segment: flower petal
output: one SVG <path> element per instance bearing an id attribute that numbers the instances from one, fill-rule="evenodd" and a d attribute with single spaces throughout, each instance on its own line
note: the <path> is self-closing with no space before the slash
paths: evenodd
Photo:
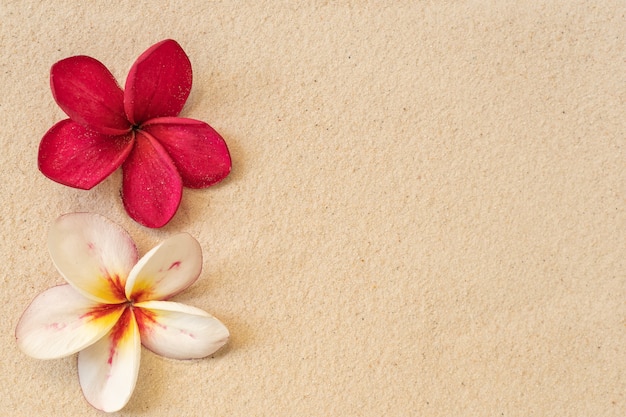
<path id="1" fill-rule="evenodd" d="M 174 162 L 183 180 L 183 185 L 192 188 L 202 188 L 207 187 L 218 182 L 227 176 L 231 169 L 231 158 L 226 144 L 222 137 L 210 126 L 203 122 L 191 119 L 170 117 L 154 119 L 141 127 L 155 137 L 168 153 Z"/>
<path id="2" fill-rule="evenodd" d="M 137 249 L 128 233 L 118 225 L 104 217 L 93 213 L 74 213 L 61 216 L 53 223 L 48 236 L 48 247 L 54 263 L 58 270 L 68 283 L 86 297 L 95 301 L 110 304 L 120 303 L 126 301 L 124 289 L 128 274 L 138 259 Z"/>
<path id="3" fill-rule="evenodd" d="M 38 163 L 40 171 L 49 178 L 64 185 L 82 189 L 91 189 L 107 177 L 120 166 L 129 154 L 133 144 L 132 133 L 126 135 L 116 136 L 105 135 L 88 129 L 69 119 L 66 119 L 54 125 L 44 136 L 39 147 Z"/>
<path id="4" fill-rule="evenodd" d="M 105 305 L 95 302 L 84 297 L 69 285 L 65 284 L 48 289 L 37 296 L 22 315 L 16 327 L 16 335 L 17 343 L 21 350 L 30 356 L 40 359 L 54 359 L 64 357 L 75 353 L 94 343 L 105 335 L 115 324 L 124 310 L 118 305 Z"/>
<path id="5" fill-rule="evenodd" d="M 90 127 L 100 133 L 116 135 L 129 132 L 131 126 L 125 116 L 123 100 L 124 94 L 111 73 L 102 63 L 93 58 L 85 56 L 75 56 L 60 61 L 53 65 L 51 69 L 50 81 L 53 95 L 57 103 L 70 118 L 76 122 Z"/>
<path id="6" fill-rule="evenodd" d="M 125 208 L 132 218 L 143 225 L 154 228 L 161 227 L 171 220 L 178 208 L 182 195 L 182 181 L 172 161 L 160 144 L 153 138 L 143 132 L 137 132 L 135 146 L 123 165 L 123 179 L 122 196 Z"/>
<path id="7" fill-rule="evenodd" d="M 164 241 L 144 255 L 134 267 L 129 274 L 126 285 L 126 295 L 128 299 L 137 302 L 149 300 L 160 300 L 169 298 L 182 291 L 195 282 L 201 272 L 202 264 L 202 253 L 201 248 L 197 240 L 187 233 L 180 233 Z"/>
<path id="8" fill-rule="evenodd" d="M 218 320 L 202 310 L 197 308 L 178 303 L 166 301 L 149 301 L 135 304 L 136 316 L 140 331 L 142 343 L 145 347 L 162 356 L 177 359 L 189 359 L 205 357 L 215 352 L 227 342 L 229 335 L 227 328 Z"/>
<path id="9" fill-rule="evenodd" d="M 192 68 L 188 57 L 178 43 L 173 40 L 165 40 L 154 45 L 144 52 L 131 67 L 125 84 L 124 101 L 125 110 L 128 118 L 133 124 L 140 124 L 152 118 L 167 116 L 177 116 L 182 109 L 190 93 L 192 82 Z"/>
<path id="10" fill-rule="evenodd" d="M 80 384 L 86 399 L 95 408 L 108 412 L 118 411 L 126 405 L 132 395 L 137 379 L 140 361 L 141 345 L 138 327 L 131 308 L 126 308 L 115 326 L 99 341 L 79 353 L 78 360 L 78 371 Z"/>

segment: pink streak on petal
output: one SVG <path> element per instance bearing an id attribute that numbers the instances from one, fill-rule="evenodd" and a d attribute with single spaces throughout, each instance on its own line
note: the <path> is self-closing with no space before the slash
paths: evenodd
<path id="1" fill-rule="evenodd" d="M 139 333 L 132 309 L 127 306 L 114 327 L 100 340 L 79 353 L 78 360 L 78 367 L 79 381 L 85 397 L 94 407 L 107 412 L 117 411 L 124 407 L 130 398 L 136 383 L 139 367 L 141 346 Z"/>
<path id="2" fill-rule="evenodd" d="M 177 211 L 182 195 L 182 181 L 172 161 L 159 143 L 143 132 L 137 132 L 135 146 L 123 165 L 123 179 L 122 196 L 125 208 L 130 216 L 138 222 L 148 227 L 156 228 L 161 227 L 168 223 Z"/>
<path id="3" fill-rule="evenodd" d="M 63 357 L 81 350 L 95 342 L 108 332 L 115 324 L 122 312 L 118 305 L 105 305 L 84 297 L 69 285 L 65 284 L 51 288 L 38 295 L 24 312 L 17 325 L 15 335 L 18 346 L 28 355 L 41 359 L 50 359 Z"/>
<path id="4" fill-rule="evenodd" d="M 164 325 L 158 322 L 156 318 L 156 313 L 150 310 L 141 308 L 134 309 L 135 316 L 138 326 L 140 334 L 146 335 L 153 332 L 154 327 L 158 327 L 162 330 L 167 330 L 167 326 Z"/>
<path id="5" fill-rule="evenodd" d="M 73 121 L 66 119 L 54 125 L 43 137 L 39 147 L 38 164 L 40 171 L 49 178 L 64 185 L 82 189 L 91 189 L 107 177 L 121 165 L 131 151 L 133 143 L 132 133 L 121 136 L 108 136 L 88 129 Z"/>
<path id="6" fill-rule="evenodd" d="M 164 301 L 148 301 L 135 304 L 134 308 L 139 328 L 142 343 L 145 347 L 162 356 L 177 359 L 188 359 L 205 357 L 215 352 L 225 344 L 229 337 L 228 329 L 217 319 L 204 311 L 200 309 L 179 303 Z"/>
<path id="7" fill-rule="evenodd" d="M 59 217 L 52 225 L 48 234 L 48 249 L 54 264 L 66 281 L 85 297 L 94 301 L 106 304 L 117 304 L 127 301 L 124 290 L 129 272 L 137 262 L 138 258 L 137 248 L 129 235 L 123 228 L 104 217 L 93 213 L 70 213 Z"/>
<path id="8" fill-rule="evenodd" d="M 123 100 L 123 92 L 110 72 L 102 63 L 90 57 L 84 56 L 75 56 L 60 61 L 53 65 L 51 69 L 50 82 L 53 95 L 57 103 L 70 118 L 76 122 L 90 127 L 94 130 L 106 134 L 123 134 L 129 132 L 130 124 L 125 116 Z"/>
<path id="9" fill-rule="evenodd" d="M 116 348 L 120 343 L 120 342 L 127 332 L 131 324 L 132 316 L 132 309 L 126 308 L 124 312 L 116 324 L 111 330 L 109 337 L 110 337 L 110 341 L 109 354 L 107 360 L 107 365 L 112 365 L 116 352 Z"/>
<path id="10" fill-rule="evenodd" d="M 134 302 L 141 302 L 151 300 L 162 300 L 170 298 L 179 293 L 194 283 L 199 276 L 202 268 L 202 249 L 197 240 L 187 233 L 179 233 L 167 239 L 144 255 L 135 265 L 129 273 L 126 283 L 126 298 Z"/>
<path id="11" fill-rule="evenodd" d="M 227 176 L 231 169 L 231 160 L 228 148 L 222 137 L 210 126 L 203 122 L 191 119 L 170 117 L 154 119 L 145 125 L 144 129 L 156 138 L 163 146 L 174 162 L 183 180 L 183 185 L 192 188 L 204 188 L 219 182 Z"/>
<path id="12" fill-rule="evenodd" d="M 188 57 L 178 43 L 173 40 L 165 40 L 154 45 L 144 52 L 131 67 L 125 84 L 124 101 L 124 106 L 128 119 L 134 124 L 138 125 L 156 117 L 171 116 L 177 116 L 183 108 L 191 89 L 192 81 L 192 68 Z"/>

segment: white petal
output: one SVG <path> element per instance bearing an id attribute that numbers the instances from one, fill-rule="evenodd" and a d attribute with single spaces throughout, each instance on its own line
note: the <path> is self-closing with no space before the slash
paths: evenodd
<path id="1" fill-rule="evenodd" d="M 27 354 L 38 359 L 55 359 L 73 354 L 92 344 L 102 337 L 115 325 L 123 310 L 122 306 L 104 305 L 85 298 L 69 285 L 60 285 L 46 290 L 35 298 L 23 314 L 16 327 L 16 336 L 18 347 Z"/>
<path id="2" fill-rule="evenodd" d="M 59 217 L 52 226 L 48 236 L 48 247 L 54 263 L 58 270 L 69 283 L 85 296 L 99 302 L 108 303 L 117 303 L 126 301 L 124 291 L 125 283 L 129 272 L 138 259 L 137 249 L 127 232 L 118 225 L 102 216 L 91 213 L 73 213 Z"/>
<path id="3" fill-rule="evenodd" d="M 131 308 L 126 308 L 116 325 L 107 335 L 94 344 L 79 353 L 78 364 L 79 381 L 84 394 L 88 402 L 96 408 L 108 412 L 114 412 L 119 410 L 127 404 L 133 392 L 136 382 L 139 368 L 141 347 L 139 331 Z"/>
<path id="4" fill-rule="evenodd" d="M 126 297 L 130 300 L 137 302 L 149 300 L 159 300 L 166 299 L 182 291 L 194 282 L 199 276 L 202 266 L 202 252 L 199 244 L 190 234 L 182 233 L 165 240 L 142 257 L 129 274 L 126 286 Z"/>
<path id="5" fill-rule="evenodd" d="M 227 328 L 218 320 L 201 309 L 174 302 L 164 301 L 148 301 L 135 304 L 135 313 L 140 330 L 142 343 L 145 347 L 162 356 L 177 359 L 184 359 L 201 358 L 212 354 L 227 342 L 229 335 Z"/>

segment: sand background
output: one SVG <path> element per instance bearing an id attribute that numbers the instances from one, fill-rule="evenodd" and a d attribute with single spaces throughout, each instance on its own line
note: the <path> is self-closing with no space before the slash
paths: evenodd
<path id="1" fill-rule="evenodd" d="M 204 309 L 219 317 L 231 330 L 230 344 L 211 358 L 188 362 L 169 361 L 144 350 L 138 383 L 133 397 L 121 416 L 626 416 L 626 3 L 564 1 L 356 2 L 204 1 L 45 2 L 4 0 L 0 3 L 1 225 L 0 270 L 2 317 L 0 411 L 11 416 L 99 416 L 80 395 L 75 357 L 51 361 L 32 360 L 17 349 L 12 332 L 23 310 L 40 291 L 62 282 L 47 253 L 45 236 L 51 222 L 61 213 L 93 210 L 125 226 L 143 253 L 175 232 L 186 231 L 198 238 L 205 252 L 201 279 L 176 299 Z M 182 115 L 206 121 L 223 135 L 231 150 L 234 171 L 222 184 L 205 190 L 185 190 L 180 210 L 170 224 L 157 231 L 140 226 L 125 215 L 118 193 L 122 175 L 117 172 L 91 191 L 75 190 L 50 181 L 37 171 L 37 148 L 43 133 L 64 116 L 49 92 L 49 68 L 55 62 L 70 55 L 91 55 L 105 64 L 122 84 L 133 61 L 148 47 L 165 38 L 176 38 L 191 58 L 195 85 Z"/>

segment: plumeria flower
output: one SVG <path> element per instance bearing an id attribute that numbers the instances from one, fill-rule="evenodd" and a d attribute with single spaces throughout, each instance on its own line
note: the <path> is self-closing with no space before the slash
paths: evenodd
<path id="1" fill-rule="evenodd" d="M 69 118 L 58 122 L 44 135 L 39 148 L 38 162 L 40 171 L 49 178 L 64 185 L 81 189 L 91 189 L 121 166 L 123 171 L 122 198 L 125 209 L 134 220 L 148 227 L 160 227 L 168 223 L 176 212 L 181 200 L 183 187 L 202 188 L 215 184 L 227 176 L 232 168 L 228 149 L 222 137 L 206 123 L 196 120 L 178 117 L 190 93 L 192 82 L 192 68 L 188 57 L 178 43 L 173 40 L 166 40 L 156 44 L 143 53 L 131 67 L 123 91 L 119 86 L 110 71 L 99 61 L 87 56 L 76 56 L 61 60 L 52 66 L 50 80 L 53 97 Z"/>
<path id="2" fill-rule="evenodd" d="M 39 359 L 55 359 L 78 353 L 78 374 L 81 387 L 87 401 L 96 408 L 108 412 L 119 411 L 129 401 L 135 386 L 139 369 L 141 345 L 162 356 L 178 359 L 203 358 L 213 353 L 226 343 L 230 333 L 222 323 L 201 309 L 166 300 L 190 286 L 199 276 L 202 263 L 201 249 L 198 242 L 188 234 L 182 233 L 167 239 L 139 259 L 135 244 L 124 229 L 101 216 L 88 213 L 75 213 L 62 216 L 53 224 L 48 237 L 49 250 L 55 265 L 67 283 L 50 288 L 37 296 L 23 314 L 17 325 L 16 334 L 17 344 L 26 354 Z"/>

